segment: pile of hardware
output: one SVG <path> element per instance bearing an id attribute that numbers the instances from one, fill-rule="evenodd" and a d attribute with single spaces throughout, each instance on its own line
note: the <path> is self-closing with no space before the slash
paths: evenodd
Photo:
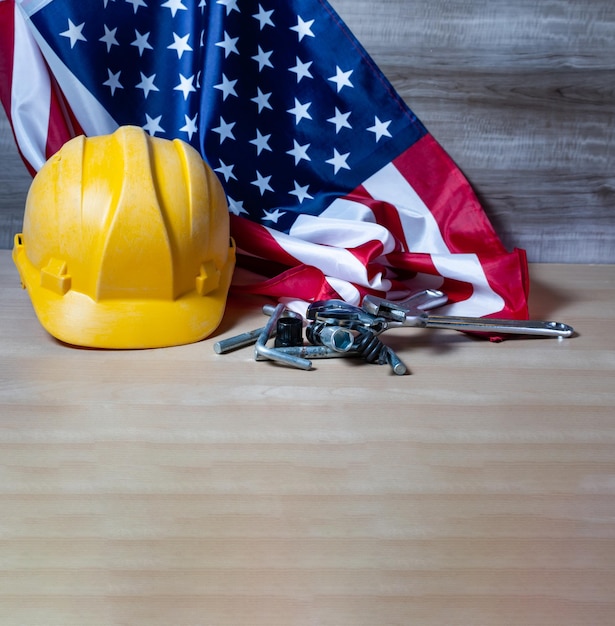
<path id="1" fill-rule="evenodd" d="M 270 360 L 305 370 L 312 369 L 312 359 L 343 357 L 359 357 L 368 363 L 389 364 L 395 375 L 405 375 L 409 370 L 396 353 L 382 342 L 380 335 L 389 328 L 404 326 L 426 328 L 439 328 L 478 333 L 535 335 L 562 338 L 571 336 L 574 331 L 572 327 L 559 322 L 447 316 L 429 314 L 429 310 L 442 306 L 449 300 L 443 292 L 431 288 L 414 294 L 402 301 L 392 301 L 369 295 L 364 297 L 361 308 L 338 299 L 323 300 L 311 303 L 307 309 L 306 318 L 290 310 L 284 304 L 264 306 L 263 312 L 270 316 L 266 326 L 214 343 L 215 353 L 222 354 L 253 344 L 256 360 Z M 303 343 L 303 326 L 308 344 Z"/>

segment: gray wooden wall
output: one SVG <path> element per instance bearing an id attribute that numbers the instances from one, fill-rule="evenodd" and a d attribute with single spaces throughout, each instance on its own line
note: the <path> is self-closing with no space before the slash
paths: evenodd
<path id="1" fill-rule="evenodd" d="M 330 0 L 410 106 L 468 177 L 506 246 L 526 248 L 530 261 L 615 263 L 615 0 Z M 4 115 L 0 119 L 0 247 L 11 247 L 13 234 L 19 230 L 29 178 L 16 153 Z"/>
<path id="2" fill-rule="evenodd" d="M 26 195 L 31 179 L 16 150 L 12 133 L 3 108 L 0 104 L 0 249 L 12 247 L 14 234 L 20 232 L 23 216 L 23 209 Z"/>

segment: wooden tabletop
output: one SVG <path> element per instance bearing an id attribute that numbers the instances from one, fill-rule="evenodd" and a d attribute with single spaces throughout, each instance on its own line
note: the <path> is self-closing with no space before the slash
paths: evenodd
<path id="1" fill-rule="evenodd" d="M 313 372 L 253 360 L 251 348 L 220 356 L 212 350 L 215 340 L 263 325 L 262 300 L 232 298 L 217 336 L 189 346 L 143 351 L 103 351 L 66 347 L 47 335 L 36 318 L 7 251 L 0 251 L 0 623 L 4 626 L 221 626 L 548 625 L 615 625 L 615 266 L 532 265 L 531 317 L 569 323 L 579 332 L 568 340 L 519 338 L 495 344 L 450 331 L 397 329 L 382 336 L 410 367 L 410 375 L 396 377 L 389 368 L 350 359 L 317 360 Z"/>

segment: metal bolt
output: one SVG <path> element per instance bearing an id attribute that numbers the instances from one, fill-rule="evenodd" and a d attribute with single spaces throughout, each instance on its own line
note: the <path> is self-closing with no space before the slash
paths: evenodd
<path id="1" fill-rule="evenodd" d="M 387 347 L 386 351 L 387 361 L 393 371 L 397 375 L 405 375 L 408 371 L 407 367 L 399 357 L 391 348 Z"/>
<path id="2" fill-rule="evenodd" d="M 323 359 L 344 357 L 355 356 L 356 353 L 352 352 L 339 352 L 325 346 L 321 346 L 303 345 L 305 346 L 281 347 L 276 348 L 276 351 L 292 356 L 310 359 Z M 266 357 L 257 356 L 256 361 L 266 360 Z"/>
<path id="3" fill-rule="evenodd" d="M 223 354 L 254 344 L 263 331 L 265 327 L 262 327 L 257 329 L 240 334 L 236 336 L 221 340 L 214 344 L 214 351 L 218 354 Z"/>
<path id="4" fill-rule="evenodd" d="M 351 350 L 355 341 L 355 337 L 350 329 L 321 322 L 314 322 L 306 329 L 306 335 L 311 344 L 325 346 L 337 352 L 345 353 Z"/>

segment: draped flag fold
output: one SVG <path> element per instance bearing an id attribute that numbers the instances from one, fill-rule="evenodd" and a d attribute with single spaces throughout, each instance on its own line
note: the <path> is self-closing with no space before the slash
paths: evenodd
<path id="1" fill-rule="evenodd" d="M 425 287 L 441 288 L 450 298 L 442 313 L 527 319 L 527 263 L 523 250 L 506 251 L 466 178 L 403 100 L 326 0 L 97 0 L 0 0 L 0 95 L 22 156 L 32 174 L 66 141 L 77 134 L 95 135 L 111 132 L 121 125 L 138 125 L 154 136 L 183 139 L 196 147 L 221 180 L 228 198 L 232 233 L 238 245 L 241 263 L 264 277 L 262 281 L 236 288 L 281 298 L 307 301 L 338 296 L 356 305 L 367 292 L 395 299 Z"/>

